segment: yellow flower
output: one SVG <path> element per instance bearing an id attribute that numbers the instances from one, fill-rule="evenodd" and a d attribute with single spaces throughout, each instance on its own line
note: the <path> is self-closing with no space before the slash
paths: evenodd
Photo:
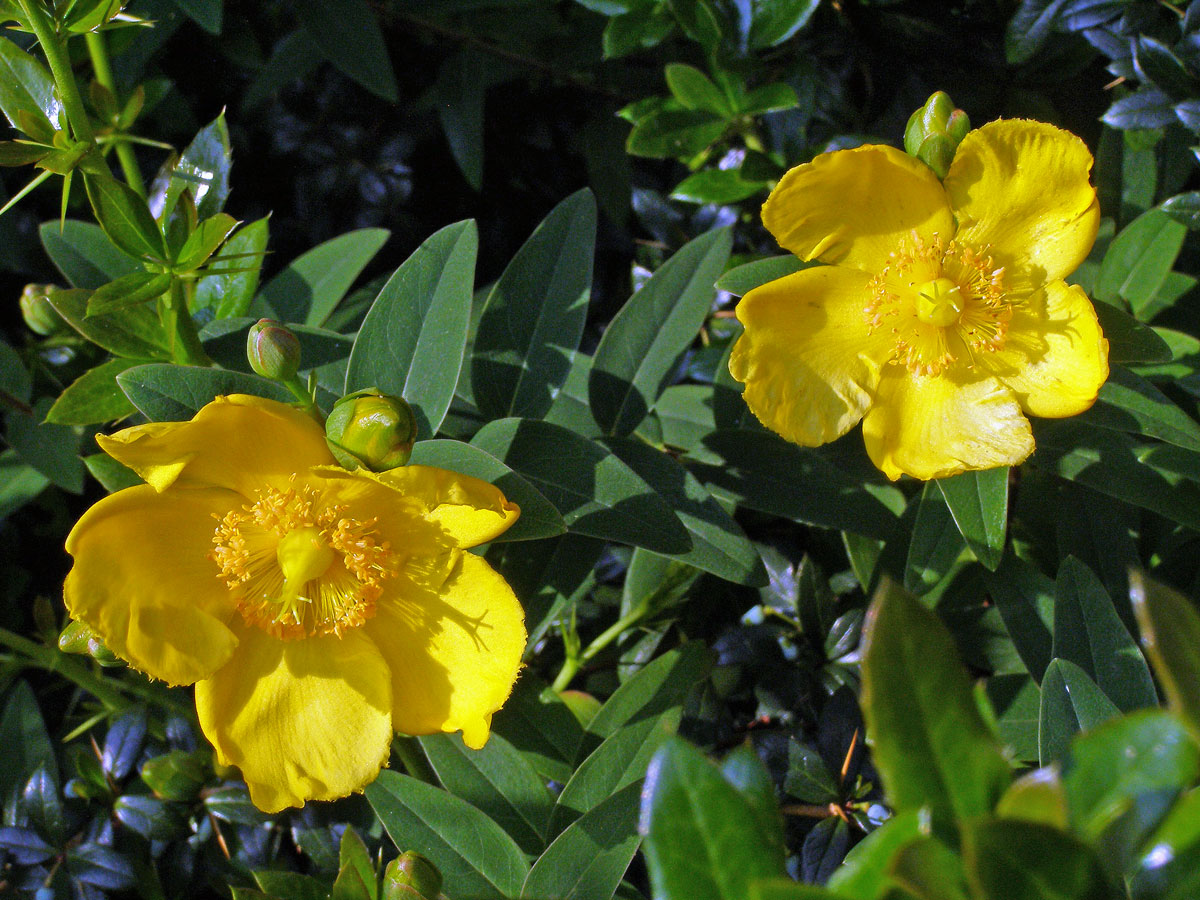
<path id="1" fill-rule="evenodd" d="M 764 424 L 798 445 L 816 446 L 842 436 L 862 420 L 866 450 L 875 464 L 892 480 L 905 473 L 924 480 L 1019 463 L 1035 449 L 1027 416 L 1066 417 L 1089 409 L 1108 374 L 1108 347 L 1086 293 L 1062 281 L 1089 255 L 1099 223 L 1098 202 L 1088 179 L 1093 158 L 1081 140 L 1053 126 L 1027 120 L 1000 120 L 969 133 L 960 144 L 943 185 L 926 166 L 892 147 L 873 145 L 825 154 L 786 173 L 763 207 L 763 222 L 783 247 L 804 259 L 832 264 L 806 269 L 748 292 L 736 311 L 746 330 L 733 349 L 729 370 L 745 386 L 745 402 Z"/>
<path id="2" fill-rule="evenodd" d="M 461 730 L 466 745 L 479 749 L 488 738 L 491 718 L 511 693 L 526 638 L 521 607 L 509 586 L 483 559 L 464 550 L 493 539 L 514 523 L 520 511 L 488 483 L 439 469 L 414 465 L 378 474 L 337 468 L 319 426 L 307 416 L 278 402 L 240 395 L 216 398 L 189 422 L 144 424 L 98 440 L 108 454 L 136 471 L 148 483 L 117 492 L 88 509 L 66 540 L 75 562 L 64 584 L 67 611 L 96 631 L 112 651 L 146 674 L 176 686 L 195 683 L 198 718 L 221 763 L 240 767 L 256 805 L 269 812 L 362 790 L 386 763 L 394 729 L 414 735 Z"/>

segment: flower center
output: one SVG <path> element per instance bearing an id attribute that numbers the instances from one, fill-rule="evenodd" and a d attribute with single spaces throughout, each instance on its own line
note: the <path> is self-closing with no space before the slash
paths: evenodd
<path id="1" fill-rule="evenodd" d="M 870 280 L 871 297 L 863 311 L 872 332 L 885 327 L 896 337 L 893 360 L 918 375 L 937 375 L 960 361 L 968 367 L 974 364 L 977 352 L 993 352 L 1003 347 L 1014 301 L 1006 294 L 1003 268 L 994 267 L 992 259 L 954 241 L 944 244 L 939 237 L 927 245 L 915 232 L 892 253 L 885 268 Z"/>
<path id="2" fill-rule="evenodd" d="M 374 519 L 360 520 L 347 516 L 344 506 L 321 506 L 317 490 L 291 487 L 284 491 L 270 488 L 260 491 L 254 503 L 219 517 L 209 558 L 219 566 L 219 577 L 237 598 L 237 606 L 245 621 L 281 639 L 290 640 L 314 635 L 337 634 L 360 625 L 374 615 L 375 603 L 382 592 L 381 582 L 397 573 L 398 559 L 386 541 L 379 542 Z"/>

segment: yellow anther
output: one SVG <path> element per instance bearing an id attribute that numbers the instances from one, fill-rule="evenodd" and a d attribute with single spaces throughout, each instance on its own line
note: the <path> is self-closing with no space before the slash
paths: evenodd
<path id="1" fill-rule="evenodd" d="M 916 305 L 916 315 L 921 322 L 941 327 L 947 327 L 958 322 L 964 307 L 964 300 L 960 286 L 950 278 L 940 277 L 920 285 L 917 290 Z"/>

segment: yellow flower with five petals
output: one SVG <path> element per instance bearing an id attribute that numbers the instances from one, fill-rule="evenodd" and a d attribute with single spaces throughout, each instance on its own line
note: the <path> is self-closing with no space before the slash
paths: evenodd
<path id="1" fill-rule="evenodd" d="M 491 718 L 512 691 L 526 638 L 521 607 L 506 581 L 481 558 L 465 551 L 498 536 L 515 522 L 520 512 L 497 488 L 476 479 L 432 467 L 408 466 L 380 474 L 338 468 L 317 423 L 285 404 L 250 396 L 218 397 L 185 423 L 149 423 L 97 438 L 106 453 L 136 471 L 146 483 L 111 494 L 91 507 L 72 529 L 65 546 L 75 559 L 63 588 L 68 612 L 100 635 L 109 649 L 141 671 L 173 685 L 195 684 L 197 716 L 221 763 L 240 767 L 256 805 L 270 813 L 314 799 L 334 799 L 365 788 L 387 761 L 394 731 L 421 734 L 462 730 L 464 743 L 478 749 L 488 738 Z"/>
<path id="2" fill-rule="evenodd" d="M 1093 159 L 1082 140 L 1054 126 L 1027 120 L 998 120 L 966 134 L 942 183 L 926 165 L 893 148 L 876 144 L 825 154 L 786 173 L 763 206 L 763 223 L 783 247 L 805 260 L 824 262 L 747 292 L 736 310 L 745 330 L 732 351 L 730 373 L 745 384 L 744 399 L 760 421 L 792 442 L 813 447 L 843 436 L 861 420 L 866 448 L 874 464 L 893 480 L 905 473 L 924 480 L 1022 462 L 1035 448 L 1027 415 L 1065 418 L 1090 408 L 1108 374 L 1108 346 L 1086 293 L 1063 280 L 1088 256 L 1100 222 L 1095 190 L 1088 181 Z"/>

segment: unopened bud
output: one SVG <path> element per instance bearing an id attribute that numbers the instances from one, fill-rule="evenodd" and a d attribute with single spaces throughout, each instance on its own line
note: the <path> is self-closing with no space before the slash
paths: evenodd
<path id="1" fill-rule="evenodd" d="M 23 291 L 19 303 L 23 318 L 27 326 L 38 335 L 48 336 L 63 330 L 65 322 L 49 302 L 49 295 L 61 289 L 54 285 L 27 284 Z"/>
<path id="2" fill-rule="evenodd" d="M 342 466 L 348 469 L 365 468 L 375 472 L 382 472 L 404 465 L 409 459 L 416 436 L 416 422 L 409 404 L 401 398 L 383 394 L 372 388 L 350 394 L 337 401 L 326 422 L 326 439 L 331 451 Z"/>
<path id="3" fill-rule="evenodd" d="M 253 370 L 258 374 L 274 380 L 287 381 L 295 377 L 300 364 L 301 350 L 299 342 L 295 335 L 277 322 L 267 319 L 262 319 L 249 329 L 247 337 L 247 356 Z"/>
<path id="4" fill-rule="evenodd" d="M 951 99 L 945 92 L 939 91 L 931 95 L 924 105 L 912 114 L 905 129 L 904 143 L 906 152 L 924 162 L 941 178 L 945 178 L 958 146 L 970 129 L 969 118 L 963 110 L 955 108 Z"/>
<path id="5" fill-rule="evenodd" d="M 440 894 L 443 879 L 439 871 L 428 859 L 414 852 L 405 852 L 387 865 L 383 881 L 383 900 L 437 900 Z"/>
<path id="6" fill-rule="evenodd" d="M 108 667 L 121 666 L 125 663 L 109 650 L 100 638 L 89 626 L 78 620 L 71 620 L 59 635 L 58 646 L 62 652 L 90 656 L 103 666 Z"/>

